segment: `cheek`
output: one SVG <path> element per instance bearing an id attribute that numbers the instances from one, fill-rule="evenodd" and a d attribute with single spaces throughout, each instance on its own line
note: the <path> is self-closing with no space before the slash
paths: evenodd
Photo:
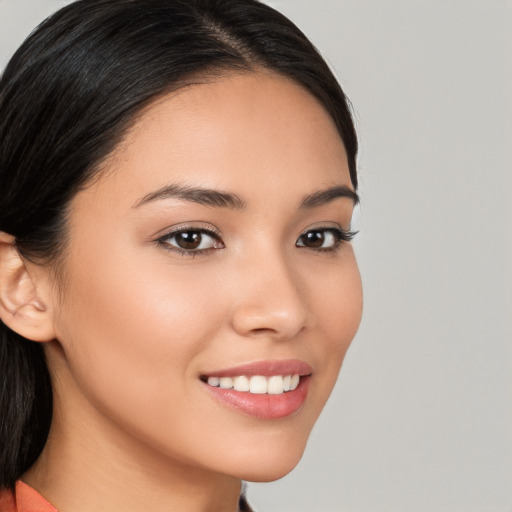
<path id="1" fill-rule="evenodd" d="M 310 349 L 314 351 L 323 375 L 322 382 L 322 391 L 327 399 L 335 383 L 342 363 L 346 353 L 359 327 L 362 315 L 363 302 L 362 283 L 352 247 L 348 246 L 344 250 L 342 262 L 335 265 L 321 274 L 310 273 L 308 288 L 313 291 L 310 296 L 310 310 L 314 311 L 315 325 L 315 337 L 317 341 L 309 344 Z"/>
<path id="2" fill-rule="evenodd" d="M 363 302 L 361 278 L 354 258 L 352 263 L 342 274 L 338 280 L 333 279 L 331 284 L 323 295 L 322 299 L 323 321 L 325 328 L 330 330 L 330 334 L 328 338 L 340 342 L 334 344 L 339 345 L 341 350 L 346 350 L 357 332 L 361 319 Z"/>
<path id="3" fill-rule="evenodd" d="M 361 320 L 363 299 L 361 279 L 352 246 L 348 245 L 342 249 L 342 257 L 331 267 L 326 267 L 322 273 L 310 272 L 308 280 L 308 288 L 311 292 L 311 300 L 310 309 L 314 311 L 318 329 L 323 332 L 324 338 L 332 344 L 334 349 L 346 350 L 356 333 Z"/>
<path id="4" fill-rule="evenodd" d="M 149 407 L 147 396 L 157 397 L 165 393 L 166 404 L 172 402 L 174 397 L 188 394 L 187 386 L 196 382 L 188 378 L 197 369 L 193 359 L 203 351 L 225 317 L 221 301 L 212 301 L 207 293 L 197 292 L 205 289 L 204 273 L 172 268 L 165 264 L 165 255 L 154 262 L 148 257 L 144 261 L 112 253 L 107 256 L 82 261 L 70 260 L 72 280 L 68 284 L 68 292 L 58 323 L 59 337 L 64 347 L 72 371 L 83 390 L 88 389 L 97 400 L 112 401 L 126 409 L 130 406 L 144 404 Z"/>

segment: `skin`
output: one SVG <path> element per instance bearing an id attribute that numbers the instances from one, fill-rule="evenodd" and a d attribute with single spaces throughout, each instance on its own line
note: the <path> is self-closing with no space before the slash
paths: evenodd
<path id="1" fill-rule="evenodd" d="M 359 326 L 362 308 L 361 282 L 351 244 L 344 241 L 337 250 L 316 250 L 296 244 L 303 233 L 312 227 L 349 229 L 354 204 L 350 198 L 340 197 L 314 208 L 298 208 L 306 195 L 335 185 L 352 189 L 344 147 L 330 117 L 311 95 L 291 81 L 263 72 L 226 76 L 207 83 L 193 85 L 158 100 L 144 112 L 104 166 L 102 175 L 72 200 L 69 216 L 69 241 L 61 272 L 61 286 L 51 286 L 47 269 L 30 267 L 45 300 L 45 314 L 50 315 L 54 340 L 44 343 L 55 392 L 55 412 L 49 439 L 41 457 L 23 478 L 62 512 L 117 511 L 236 511 L 241 479 L 266 482 L 284 476 L 300 461 L 309 434 L 335 383 L 344 355 Z M 313 367 L 308 397 L 299 411 L 283 419 L 263 420 L 225 406 L 206 392 L 200 375 L 260 360 L 301 359 Z M 234 193 L 246 203 L 244 208 L 218 207 L 172 197 L 141 202 L 150 194 L 173 183 Z M 181 225 L 218 230 L 215 246 L 195 256 L 168 250 L 174 239 L 157 242 L 169 229 Z"/>

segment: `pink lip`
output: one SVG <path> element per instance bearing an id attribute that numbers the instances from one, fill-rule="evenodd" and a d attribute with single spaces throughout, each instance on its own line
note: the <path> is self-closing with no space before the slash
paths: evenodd
<path id="1" fill-rule="evenodd" d="M 284 375 L 282 376 L 297 374 L 301 376 L 311 375 L 312 371 L 312 367 L 306 362 L 299 360 L 269 360 L 250 363 L 225 369 L 217 370 L 205 373 L 205 376 L 227 377 L 248 376 L 248 377 L 258 375 L 267 377 L 274 375 Z"/>
<path id="2" fill-rule="evenodd" d="M 206 390 L 215 398 L 225 405 L 245 414 L 261 419 L 267 420 L 283 418 L 291 415 L 297 412 L 301 408 L 305 401 L 308 393 L 311 376 L 301 377 L 298 387 L 294 390 L 277 395 L 265 394 L 253 394 L 246 392 L 239 392 L 232 389 L 224 389 L 217 387 L 212 387 L 205 383 Z"/>

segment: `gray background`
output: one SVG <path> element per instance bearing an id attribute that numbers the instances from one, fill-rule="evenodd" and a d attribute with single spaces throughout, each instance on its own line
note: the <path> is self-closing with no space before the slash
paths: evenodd
<path id="1" fill-rule="evenodd" d="M 337 387 L 312 436 L 303 461 L 294 472 L 276 484 L 249 484 L 249 497 L 261 512 L 425 512 L 512 512 L 512 208 L 509 202 L 512 190 L 512 1 L 508 0 L 277 0 L 269 2 L 289 16 L 308 34 L 329 60 L 353 103 L 361 142 L 360 164 L 362 205 L 357 223 L 362 230 L 356 244 L 365 290 L 365 312 L 362 327 L 348 354 Z M 49 0 L 0 0 L 0 67 L 37 22 L 67 1 Z"/>

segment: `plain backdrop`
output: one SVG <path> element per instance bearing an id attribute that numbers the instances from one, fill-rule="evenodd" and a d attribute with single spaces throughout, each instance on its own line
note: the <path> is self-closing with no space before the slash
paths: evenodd
<path id="1" fill-rule="evenodd" d="M 364 283 L 365 311 L 362 326 L 346 358 L 337 387 L 312 436 L 302 463 L 288 477 L 271 484 L 249 484 L 249 498 L 260 512 L 511 512 L 512 504 L 512 142 L 512 2 L 508 0 L 269 0 L 299 25 L 325 55 L 353 103 L 361 144 L 359 161 L 362 203 L 356 222 L 361 232 L 355 243 Z M 67 2 L 56 0 L 0 0 L 0 68 L 37 22 Z"/>

